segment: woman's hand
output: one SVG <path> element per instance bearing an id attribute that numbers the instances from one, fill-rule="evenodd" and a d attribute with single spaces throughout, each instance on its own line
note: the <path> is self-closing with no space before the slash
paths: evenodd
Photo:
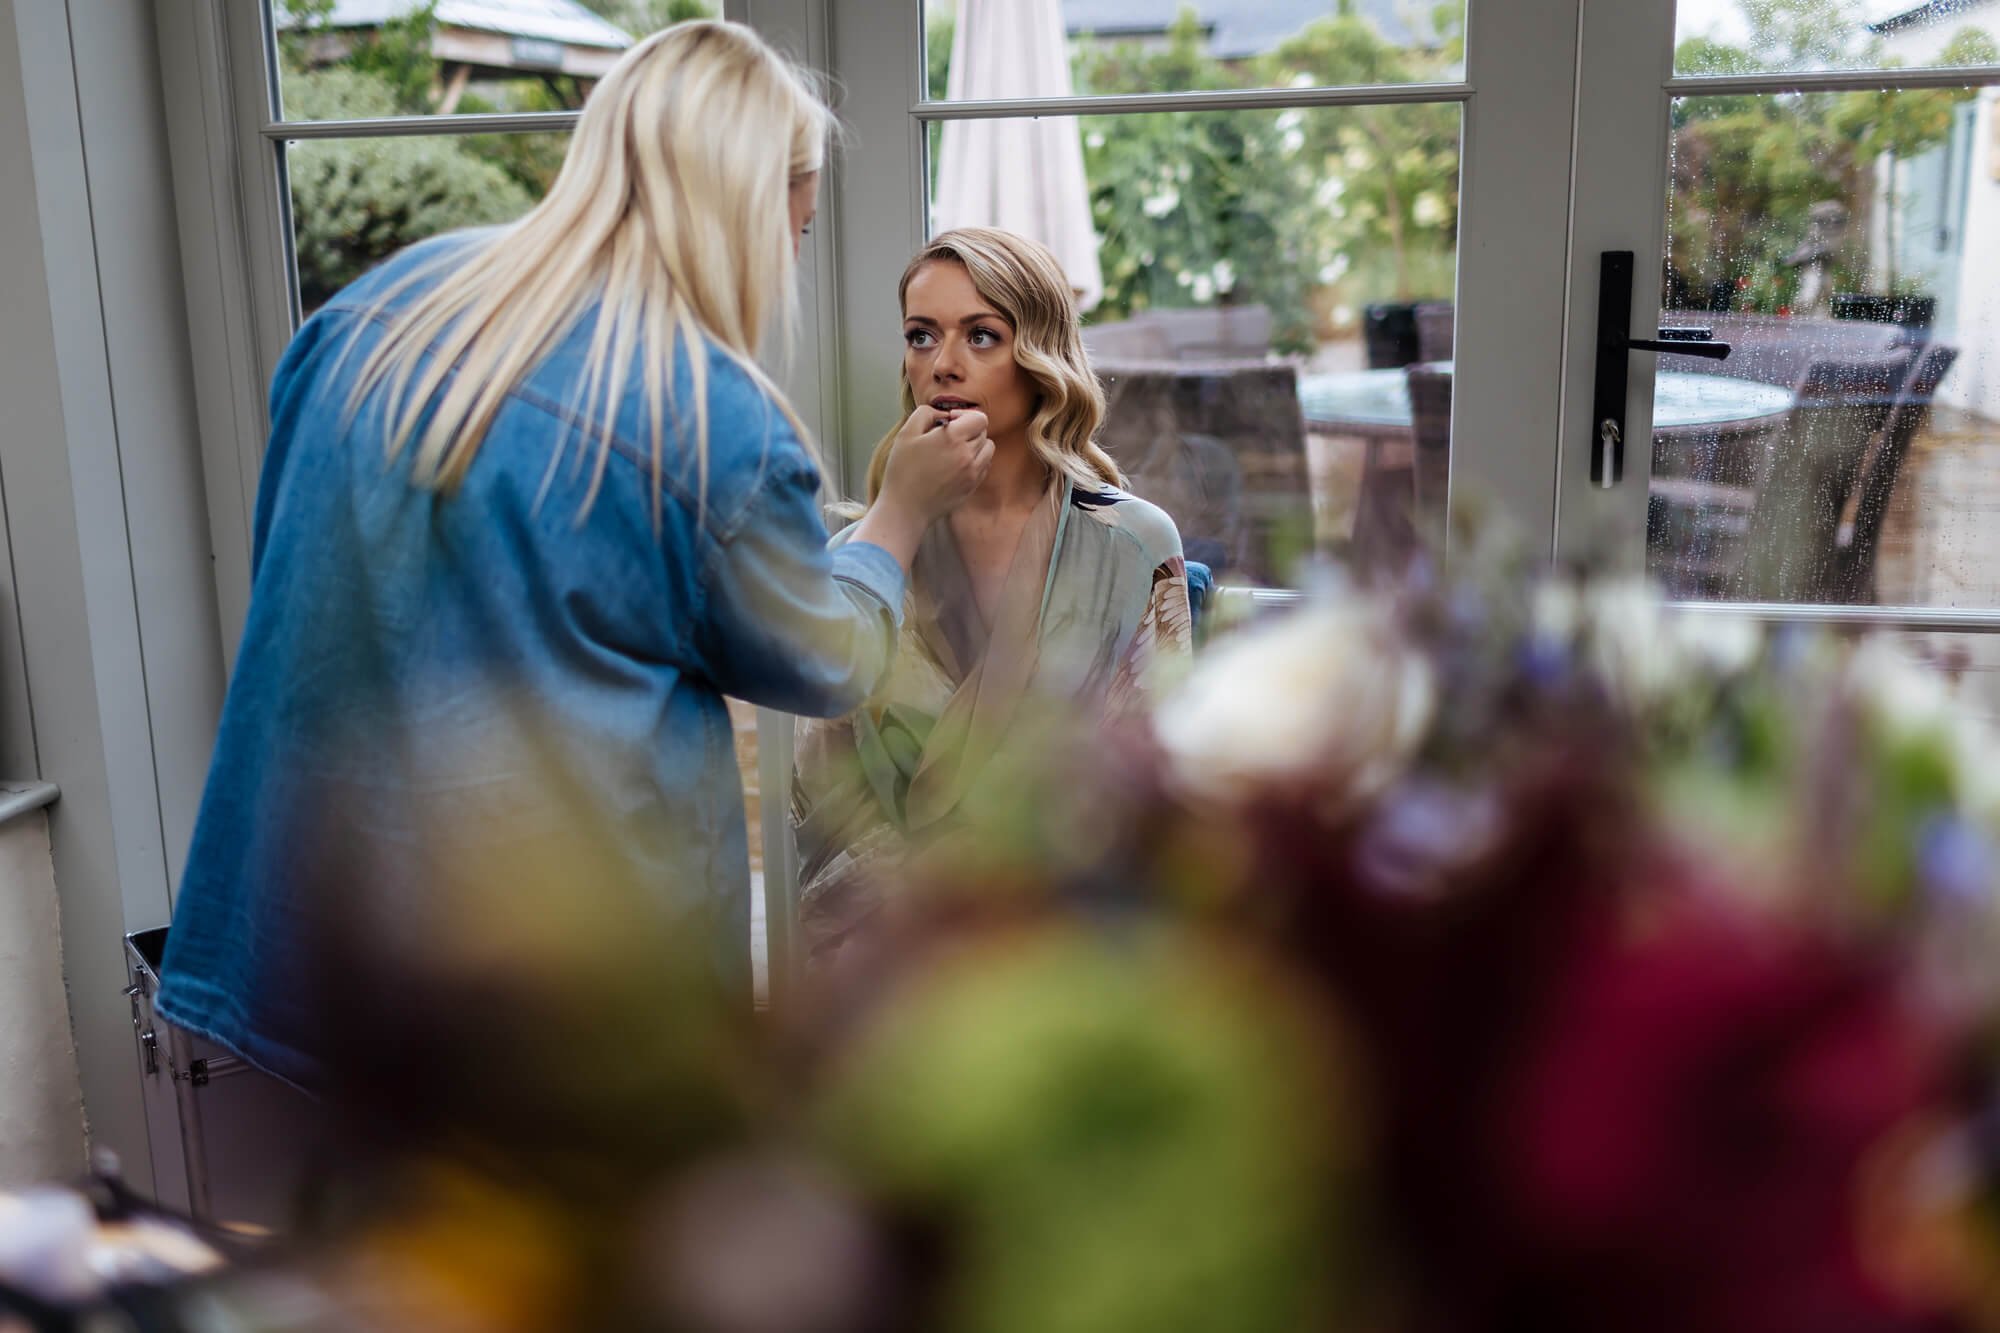
<path id="1" fill-rule="evenodd" d="M 893 445 L 878 498 L 856 530 L 856 538 L 883 546 L 907 568 L 924 531 L 938 518 L 952 511 L 979 487 L 991 465 L 995 446 L 987 434 L 987 416 L 975 410 L 945 414 L 927 405 L 919 405 L 902 426 Z"/>
<path id="2" fill-rule="evenodd" d="M 900 429 L 888 461 L 879 502 L 906 506 L 912 514 L 922 517 L 926 525 L 956 508 L 978 488 L 990 466 L 994 447 L 986 432 L 987 416 L 977 411 L 943 413 L 927 405 L 919 405 Z"/>

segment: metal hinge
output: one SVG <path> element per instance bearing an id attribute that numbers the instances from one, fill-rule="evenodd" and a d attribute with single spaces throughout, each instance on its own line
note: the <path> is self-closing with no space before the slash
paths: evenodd
<path id="1" fill-rule="evenodd" d="M 143 1056 L 143 1073 L 147 1076 L 157 1075 L 159 1069 L 158 1052 L 158 1037 L 155 1029 L 142 1027 L 143 1018 L 140 1007 L 140 998 L 143 993 L 143 986 L 136 982 L 123 989 L 123 995 L 128 999 L 133 1028 Z"/>
<path id="2" fill-rule="evenodd" d="M 187 1070 L 174 1072 L 174 1079 L 187 1082 L 194 1087 L 204 1087 L 213 1079 L 248 1071 L 251 1067 L 247 1062 L 232 1056 L 217 1057 L 191 1060 Z"/>

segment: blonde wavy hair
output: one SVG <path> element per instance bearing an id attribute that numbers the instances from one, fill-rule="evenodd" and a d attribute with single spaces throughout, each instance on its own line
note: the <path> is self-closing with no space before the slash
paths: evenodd
<path id="1" fill-rule="evenodd" d="M 1033 240 L 999 229 L 968 227 L 940 233 L 911 260 L 898 285 L 899 308 L 906 310 L 908 285 L 927 264 L 946 262 L 962 265 L 977 292 L 1012 329 L 1015 361 L 1035 384 L 1037 403 L 1028 431 L 1030 448 L 1052 475 L 1062 474 L 1088 489 L 1125 485 L 1122 471 L 1094 439 L 1107 411 L 1104 393 L 1090 365 L 1081 337 L 1080 319 L 1068 278 L 1050 250 Z M 870 504 L 879 496 L 899 424 L 875 448 L 867 473 L 867 493 Z M 916 409 L 915 394 L 905 375 L 901 395 L 903 421 Z"/>
<path id="2" fill-rule="evenodd" d="M 632 47 L 599 83 L 583 110 L 559 174 L 541 204 L 465 258 L 449 253 L 394 285 L 367 313 L 379 314 L 406 288 L 447 267 L 444 279 L 394 316 L 360 371 L 349 410 L 386 384 L 386 440 L 392 459 L 414 440 L 416 482 L 449 494 L 462 479 L 508 396 L 595 306 L 587 364 L 572 407 L 594 404 L 598 451 L 579 517 L 599 493 L 631 364 L 639 360 L 648 414 L 657 522 L 677 340 L 685 342 L 691 372 L 696 460 L 705 504 L 708 456 L 707 388 L 710 341 L 766 391 L 804 438 L 797 416 L 753 359 L 775 318 L 790 350 L 796 325 L 788 194 L 795 182 L 821 169 L 833 121 L 807 76 L 740 23 L 700 20 L 671 26 Z M 552 450 L 549 477 L 567 443 Z"/>

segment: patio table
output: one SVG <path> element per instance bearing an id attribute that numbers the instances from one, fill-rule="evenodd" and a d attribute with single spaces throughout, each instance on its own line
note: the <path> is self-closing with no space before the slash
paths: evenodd
<path id="1" fill-rule="evenodd" d="M 1787 388 L 1724 374 L 1700 374 L 1668 371 L 1657 374 L 1654 419 L 1655 433 L 1690 432 L 1733 434 L 1766 428 L 1790 408 L 1793 395 Z M 1403 368 L 1300 376 L 1299 396 L 1307 426 L 1326 432 L 1374 438 L 1407 437 L 1412 429 L 1412 413 Z M 1437 363 L 1448 370 L 1451 362 Z"/>

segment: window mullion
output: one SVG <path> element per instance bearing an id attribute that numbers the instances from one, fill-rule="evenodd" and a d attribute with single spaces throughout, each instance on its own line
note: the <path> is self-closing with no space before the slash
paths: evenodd
<path id="1" fill-rule="evenodd" d="M 2000 66 L 1978 66 L 1757 74 L 1737 76 L 1684 76 L 1669 79 L 1664 87 L 1673 97 L 1734 96 L 1768 96 L 1822 92 L 1907 91 L 1932 88 L 2000 87 Z"/>
<path id="2" fill-rule="evenodd" d="M 266 139 L 285 142 L 333 139 L 433 136 L 466 136 L 487 134 L 573 131 L 581 115 L 576 112 L 538 112 L 532 113 L 435 116 L 412 116 L 330 121 L 273 121 L 259 127 L 259 133 Z"/>
<path id="3" fill-rule="evenodd" d="M 922 121 L 991 118 L 1282 109 L 1339 106 L 1367 106 L 1464 102 L 1474 96 L 1474 86 L 1466 82 L 1447 83 L 1395 84 L 1313 88 L 1280 88 L 988 100 L 982 101 L 913 101 L 909 113 Z"/>

